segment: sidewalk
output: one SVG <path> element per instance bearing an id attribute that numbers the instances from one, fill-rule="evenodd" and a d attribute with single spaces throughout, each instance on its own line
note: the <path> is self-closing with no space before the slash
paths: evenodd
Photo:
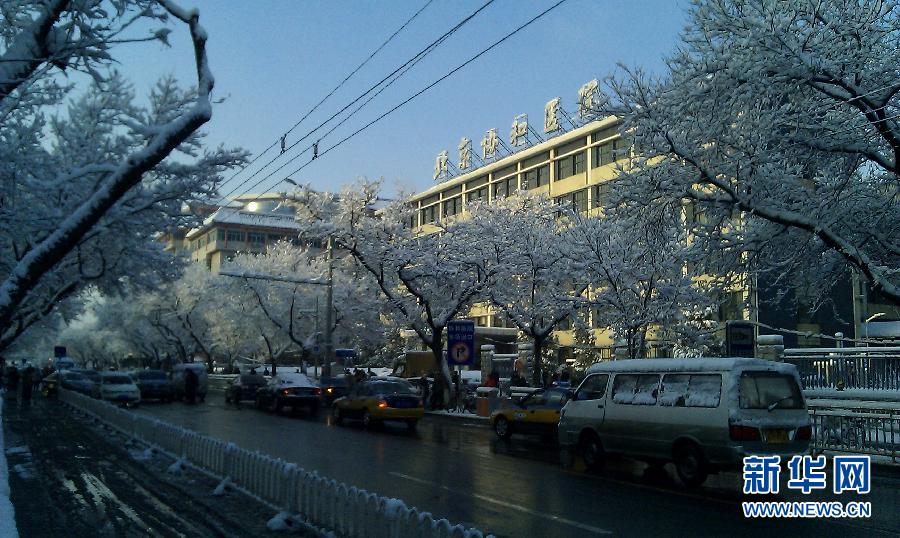
<path id="1" fill-rule="evenodd" d="M 201 537 L 262 535 L 266 533 L 265 523 L 273 514 L 260 504 L 246 497 L 230 493 L 223 497 L 210 496 L 217 483 L 204 475 L 189 471 L 172 474 L 165 472 L 172 461 L 167 457 L 136 447 L 126 447 L 127 439 L 75 415 L 67 408 L 58 402 L 37 397 L 31 404 L 19 404 L 13 400 L 5 401 L 3 421 L 11 496 L 20 537 L 39 537 L 197 536 Z"/>

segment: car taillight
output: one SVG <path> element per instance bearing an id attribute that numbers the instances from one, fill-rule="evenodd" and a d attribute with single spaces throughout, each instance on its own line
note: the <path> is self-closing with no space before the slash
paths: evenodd
<path id="1" fill-rule="evenodd" d="M 811 424 L 806 426 L 803 426 L 797 429 L 795 437 L 796 440 L 800 440 L 804 441 L 811 440 L 812 432 Z"/>
<path id="2" fill-rule="evenodd" d="M 388 407 L 388 403 L 387 402 L 382 400 L 378 402 L 378 408 L 386 408 Z"/>
<path id="3" fill-rule="evenodd" d="M 320 389 L 322 388 L 315 388 L 314 390 L 314 394 L 317 395 L 321 395 L 322 390 Z"/>
<path id="4" fill-rule="evenodd" d="M 731 425 L 729 429 L 730 439 L 734 441 L 756 441 L 760 440 L 760 432 L 758 428 L 748 426 L 736 425 Z"/>
<path id="5" fill-rule="evenodd" d="M 290 389 L 284 389 L 283 391 L 282 389 L 282 394 L 286 396 L 290 395 L 291 393 Z"/>

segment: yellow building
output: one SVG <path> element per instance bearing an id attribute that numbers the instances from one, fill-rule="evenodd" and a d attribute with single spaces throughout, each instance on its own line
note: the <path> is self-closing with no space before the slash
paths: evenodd
<path id="1" fill-rule="evenodd" d="M 632 147 L 618 134 L 618 122 L 614 117 L 590 122 L 582 126 L 548 139 L 442 182 L 414 196 L 412 201 L 417 211 L 410 226 L 414 228 L 426 227 L 430 223 L 464 213 L 468 204 L 477 201 L 492 202 L 521 190 L 541 193 L 560 204 L 570 204 L 576 211 L 590 215 L 597 214 L 604 205 L 609 192 L 609 183 L 616 175 L 617 165 L 628 165 L 622 161 L 632 158 Z M 511 323 L 489 308 L 476 307 L 469 314 L 479 327 L 512 327 Z M 568 357 L 575 342 L 574 332 L 567 320 L 555 334 L 559 346 L 571 348 L 562 353 L 562 357 Z M 600 328 L 592 321 L 596 346 L 609 350 L 613 343 L 607 331 Z"/>

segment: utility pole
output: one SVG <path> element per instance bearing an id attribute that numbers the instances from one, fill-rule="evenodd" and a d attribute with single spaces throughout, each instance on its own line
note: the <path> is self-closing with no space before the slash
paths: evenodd
<path id="1" fill-rule="evenodd" d="M 331 366 L 333 359 L 334 349 L 333 332 L 332 328 L 333 324 L 333 250 L 332 239 L 329 235 L 326 246 L 327 266 L 326 301 L 325 332 L 325 343 L 324 366 L 322 370 L 322 375 L 331 376 Z"/>

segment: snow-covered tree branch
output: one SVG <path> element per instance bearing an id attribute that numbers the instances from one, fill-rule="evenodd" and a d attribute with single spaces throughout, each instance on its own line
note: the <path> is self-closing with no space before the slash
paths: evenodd
<path id="1" fill-rule="evenodd" d="M 624 172 L 616 186 L 622 203 L 645 206 L 672 199 L 689 199 L 704 221 L 689 222 L 693 236 L 716 253 L 718 245 L 728 247 L 716 254 L 733 268 L 753 271 L 775 266 L 781 274 L 822 265 L 840 272 L 856 270 L 886 297 L 900 303 L 900 212 L 898 164 L 900 135 L 898 88 L 900 28 L 900 2 L 870 2 L 751 0 L 696 0 L 679 51 L 668 60 L 669 72 L 656 80 L 635 69 L 624 68 L 621 75 L 607 80 L 607 100 L 600 108 L 623 119 L 622 131 L 635 142 L 639 155 L 635 166 Z"/>
<path id="2" fill-rule="evenodd" d="M 0 250 L 0 350 L 11 344 L 27 327 L 66 296 L 90 283 L 110 290 L 152 279 L 148 268 L 160 269 L 169 277 L 176 267 L 174 260 L 163 259 L 160 247 L 154 244 L 154 234 L 183 223 L 182 203 L 214 194 L 220 172 L 244 160 L 244 152 L 222 149 L 203 151 L 197 129 L 210 119 L 213 81 L 206 55 L 206 35 L 196 11 L 187 11 L 168 0 L 109 0 L 93 2 L 16 0 L 1 6 L 0 61 Z M 173 79 L 164 79 L 151 91 L 148 107 L 134 106 L 134 90 L 112 69 L 116 44 L 166 40 L 169 19 L 186 26 L 191 36 L 197 71 L 196 88 L 181 91 Z M 133 33 L 138 20 L 163 25 L 148 36 Z M 193 162 L 167 158 L 176 150 Z M 69 75 L 67 85 L 61 84 L 60 71 Z"/>

